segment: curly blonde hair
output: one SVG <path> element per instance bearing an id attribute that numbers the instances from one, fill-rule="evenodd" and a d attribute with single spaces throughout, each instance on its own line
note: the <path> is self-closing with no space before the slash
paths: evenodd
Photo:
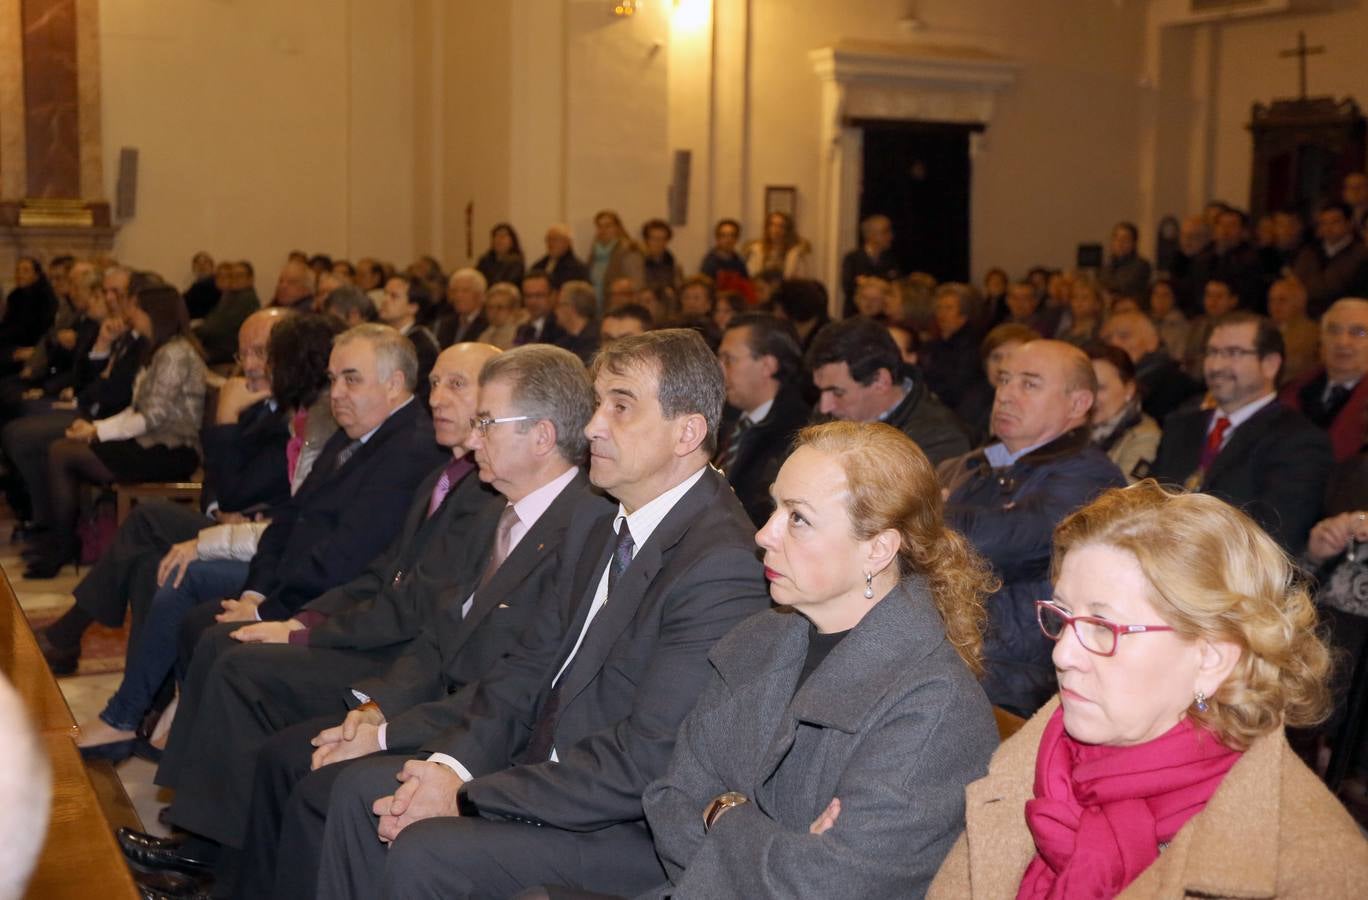
<path id="1" fill-rule="evenodd" d="M 1202 713 L 1189 706 L 1188 715 L 1237 750 L 1283 725 L 1304 726 L 1323 721 L 1329 710 L 1327 679 L 1331 664 L 1329 651 L 1317 632 L 1317 617 L 1307 585 L 1281 548 L 1247 515 L 1211 495 L 1170 492 L 1150 478 L 1128 487 L 1109 491 L 1063 520 L 1054 533 L 1053 578 L 1057 578 L 1063 558 L 1070 550 L 1093 543 L 1109 546 L 1133 554 L 1152 589 L 1151 601 L 1161 618 L 1182 637 L 1230 642 L 1240 647 L 1240 660 Z"/>
<path id="2" fill-rule="evenodd" d="M 796 437 L 794 450 L 805 446 L 836 459 L 845 474 L 849 492 L 847 509 L 856 539 L 867 540 L 890 528 L 901 536 L 897 559 L 900 577 L 917 574 L 927 577 L 931 594 L 949 640 L 968 667 L 978 676 L 983 674 L 982 654 L 985 598 L 1000 586 L 985 562 L 965 539 L 944 524 L 941 488 L 929 459 L 909 437 L 887 424 L 835 421 L 805 428 Z"/>

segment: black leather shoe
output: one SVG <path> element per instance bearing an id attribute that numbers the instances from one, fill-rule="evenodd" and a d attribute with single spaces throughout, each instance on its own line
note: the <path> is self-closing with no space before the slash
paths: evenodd
<path id="1" fill-rule="evenodd" d="M 84 760 L 105 760 L 117 765 L 133 756 L 136 750 L 137 739 L 128 739 L 102 744 L 79 747 L 80 754 Z"/>
<path id="2" fill-rule="evenodd" d="M 47 636 L 45 630 L 38 630 L 33 633 L 39 648 L 53 675 L 58 677 L 72 675 L 76 673 L 80 656 L 80 645 L 73 649 L 61 648 L 53 644 Z"/>
<path id="3" fill-rule="evenodd" d="M 194 857 L 183 851 L 184 838 L 162 838 L 124 827 L 120 827 L 115 835 L 127 860 L 136 868 L 146 871 L 174 871 L 194 875 L 208 874 L 212 871 L 213 861 Z"/>
<path id="4" fill-rule="evenodd" d="M 211 883 L 199 878 L 173 871 L 146 872 L 134 870 L 134 879 L 144 900 L 184 900 L 188 898 L 195 900 L 209 900 Z"/>

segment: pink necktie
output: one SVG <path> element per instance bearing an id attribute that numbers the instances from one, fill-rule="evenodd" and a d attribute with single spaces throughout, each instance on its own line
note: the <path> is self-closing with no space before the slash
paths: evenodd
<path id="1" fill-rule="evenodd" d="M 445 467 L 433 491 L 428 508 L 428 517 L 432 516 L 437 510 L 450 492 L 454 484 L 458 480 L 458 473 L 467 464 L 461 459 L 455 459 Z"/>

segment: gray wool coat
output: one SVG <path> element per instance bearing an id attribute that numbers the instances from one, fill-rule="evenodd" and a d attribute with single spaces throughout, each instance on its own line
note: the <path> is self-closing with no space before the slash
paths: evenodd
<path id="1" fill-rule="evenodd" d="M 947 639 L 923 578 L 911 578 L 888 594 L 839 644 L 794 694 L 809 642 L 809 620 L 792 612 L 770 610 L 749 618 L 719 642 L 709 655 L 714 676 L 682 728 L 666 776 L 648 786 L 643 801 L 658 853 L 671 879 L 651 896 L 682 898 L 748 897 L 901 898 L 922 896 L 964 824 L 963 788 L 984 773 L 998 738 L 991 707 L 978 683 Z M 726 811 L 705 835 L 701 814 L 712 799 L 727 791 L 741 791 L 751 802 Z M 815 837 L 808 828 L 835 796 L 841 800 L 840 818 L 829 832 Z"/>

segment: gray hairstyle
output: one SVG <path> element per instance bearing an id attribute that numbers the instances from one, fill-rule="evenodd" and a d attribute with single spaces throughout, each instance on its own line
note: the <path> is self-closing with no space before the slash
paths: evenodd
<path id="1" fill-rule="evenodd" d="M 562 457 L 574 466 L 583 465 L 589 444 L 584 430 L 593 413 L 593 390 L 586 369 L 579 358 L 567 350 L 547 344 L 530 344 L 493 356 L 484 363 L 479 376 L 480 387 L 496 380 L 509 383 L 516 414 L 550 422 L 555 430 L 557 447 Z M 524 422 L 519 425 L 530 427 L 531 423 Z"/>
<path id="2" fill-rule="evenodd" d="M 340 346 L 356 340 L 364 340 L 371 344 L 376 356 L 377 366 L 377 379 L 382 382 L 387 381 L 394 372 L 401 372 L 407 389 L 411 392 L 416 389 L 418 362 L 414 344 L 397 330 L 387 325 L 376 323 L 366 323 L 353 327 L 334 338 L 334 346 Z"/>
<path id="3" fill-rule="evenodd" d="M 595 377 L 604 369 L 615 375 L 624 375 L 633 369 L 644 369 L 656 376 L 658 383 L 657 397 L 663 414 L 668 420 L 691 414 L 703 415 L 708 432 L 701 447 L 710 458 L 717 446 L 717 434 L 725 398 L 725 386 L 719 362 L 697 331 L 690 329 L 670 328 L 622 338 L 601 349 L 593 361 L 591 374 Z"/>
<path id="4" fill-rule="evenodd" d="M 487 303 L 499 297 L 512 297 L 514 309 L 522 307 L 522 299 L 521 292 L 516 285 L 506 282 L 499 282 L 489 287 L 486 296 Z"/>
<path id="5" fill-rule="evenodd" d="M 474 268 L 467 267 L 458 269 L 451 274 L 448 280 L 448 285 L 453 284 L 459 281 L 467 281 L 475 285 L 479 292 L 483 294 L 489 287 L 486 277 L 478 270 Z"/>
<path id="6" fill-rule="evenodd" d="M 358 288 L 350 284 L 343 284 L 330 293 L 325 303 L 325 310 L 345 322 L 350 312 L 355 312 L 367 321 L 373 320 L 377 312 L 374 302 Z"/>
<path id="7" fill-rule="evenodd" d="M 949 282 L 939 285 L 934 294 L 936 300 L 945 295 L 953 295 L 957 298 L 961 315 L 969 318 L 973 317 L 975 308 L 978 302 L 978 295 L 976 290 L 968 284 L 956 282 Z"/>
<path id="8" fill-rule="evenodd" d="M 592 320 L 597 316 L 597 295 L 592 284 L 581 280 L 572 280 L 566 282 L 561 286 L 559 294 L 561 300 L 570 304 L 578 315 L 583 319 Z"/>

